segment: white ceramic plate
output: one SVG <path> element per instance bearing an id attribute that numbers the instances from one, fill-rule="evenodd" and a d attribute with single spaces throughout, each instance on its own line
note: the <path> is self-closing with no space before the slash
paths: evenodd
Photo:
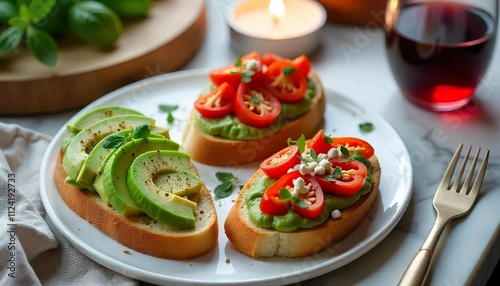
<path id="1" fill-rule="evenodd" d="M 218 246 L 211 252 L 195 259 L 176 261 L 156 258 L 133 251 L 115 241 L 72 212 L 60 197 L 53 181 L 53 172 L 61 141 L 67 134 L 64 126 L 59 130 L 43 158 L 41 173 L 41 197 L 48 215 L 60 232 L 78 249 L 93 260 L 115 271 L 140 280 L 157 284 L 188 285 L 227 285 L 231 284 L 248 285 L 290 284 L 309 279 L 336 269 L 358 258 L 376 245 L 389 234 L 403 215 L 412 194 L 412 169 L 409 153 L 400 137 L 387 121 L 369 109 L 359 105 L 345 96 L 326 89 L 327 105 L 325 116 L 325 132 L 333 136 L 355 136 L 365 139 L 374 146 L 383 171 L 379 195 L 368 216 L 356 230 L 343 241 L 318 254 L 298 259 L 273 258 L 269 259 L 255 259 L 242 254 L 235 250 L 225 236 L 223 229 L 224 220 L 237 195 L 237 185 L 231 196 L 223 199 L 215 198 L 220 230 Z M 172 139 L 181 143 L 181 132 L 194 101 L 199 92 L 209 81 L 207 71 L 194 70 L 171 73 L 146 79 L 115 91 L 99 99 L 79 112 L 72 120 L 89 110 L 103 105 L 121 105 L 131 107 L 157 119 L 157 124 L 170 127 Z M 216 171 L 231 171 L 238 179 L 235 185 L 243 184 L 257 168 L 257 163 L 230 169 L 208 166 L 195 162 L 209 189 L 213 189 L 218 183 L 215 177 Z M 158 110 L 160 103 L 180 106 L 173 114 L 176 120 L 170 126 L 166 121 L 167 115 Z M 365 134 L 360 131 L 358 125 L 364 122 L 374 123 L 375 130 Z M 129 250 L 131 254 L 124 254 L 124 250 Z"/>

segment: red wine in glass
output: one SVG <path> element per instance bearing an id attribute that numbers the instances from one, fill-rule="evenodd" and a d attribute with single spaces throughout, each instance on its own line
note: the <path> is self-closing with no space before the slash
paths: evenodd
<path id="1" fill-rule="evenodd" d="M 453 110 L 464 106 L 470 101 L 476 89 L 487 69 L 493 53 L 496 38 L 497 22 L 496 11 L 492 14 L 481 8 L 459 2 L 429 1 L 401 5 L 397 11 L 387 12 L 386 17 L 386 51 L 390 67 L 397 83 L 404 94 L 410 100 L 433 110 L 442 111 Z M 498 1 L 491 1 L 495 3 L 498 12 Z"/>

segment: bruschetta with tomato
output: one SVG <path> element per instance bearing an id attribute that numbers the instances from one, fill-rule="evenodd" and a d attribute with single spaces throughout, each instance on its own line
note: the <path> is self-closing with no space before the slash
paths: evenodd
<path id="1" fill-rule="evenodd" d="M 321 127 L 325 109 L 325 99 L 321 82 L 317 74 L 312 71 L 309 59 L 304 55 L 289 60 L 270 53 L 262 54 L 251 52 L 237 59 L 234 63 L 209 72 L 210 82 L 194 103 L 194 108 L 183 132 L 183 150 L 190 154 L 193 160 L 210 165 L 227 166 L 249 163 L 262 160 L 285 146 L 287 138 L 295 138 L 301 135 L 312 136 Z"/>
<path id="2" fill-rule="evenodd" d="M 240 251 L 252 257 L 302 257 L 322 251 L 346 237 L 362 222 L 368 219 L 367 214 L 377 197 L 381 173 L 381 169 L 373 148 L 369 143 L 359 138 L 346 137 L 333 139 L 321 130 L 309 141 L 303 135 L 296 141 L 289 141 L 289 145 L 263 161 L 259 168 L 242 188 L 224 223 L 225 232 L 230 242 Z"/>

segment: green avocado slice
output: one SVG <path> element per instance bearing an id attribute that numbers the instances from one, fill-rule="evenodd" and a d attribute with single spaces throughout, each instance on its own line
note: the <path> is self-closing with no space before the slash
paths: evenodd
<path id="1" fill-rule="evenodd" d="M 76 183 L 83 185 L 93 185 L 95 179 L 105 160 L 114 150 L 103 147 L 105 140 L 100 140 L 94 147 L 85 160 L 76 178 Z M 164 136 L 159 134 L 154 133 L 150 133 L 149 138 L 164 138 Z M 129 129 L 118 132 L 119 134 L 126 135 L 132 131 Z"/>
<path id="2" fill-rule="evenodd" d="M 67 148 L 63 160 L 63 168 L 69 177 L 76 180 L 78 174 L 88 155 L 97 143 L 101 141 L 105 137 L 110 134 L 116 132 L 126 129 L 131 129 L 136 126 L 141 124 L 154 125 L 155 119 L 138 115 L 121 115 L 107 118 L 99 121 L 85 128 L 76 135 Z"/>
<path id="3" fill-rule="evenodd" d="M 89 126 L 103 119 L 115 116 L 122 115 L 139 115 L 144 116 L 142 113 L 132 109 L 119 106 L 105 106 L 98 108 L 94 109 L 84 114 L 73 122 L 66 125 L 68 132 L 73 133 L 77 133 Z"/>
<path id="4" fill-rule="evenodd" d="M 195 174 L 190 170 L 190 155 L 177 151 L 172 151 L 162 150 L 160 151 L 151 151 L 143 153 L 134 160 L 127 173 L 127 184 L 130 195 L 136 204 L 147 214 L 159 222 L 181 229 L 190 229 L 195 227 L 196 220 L 194 214 L 196 210 L 196 203 L 181 196 L 189 196 L 199 191 L 203 185 L 203 181 Z"/>
<path id="5" fill-rule="evenodd" d="M 179 150 L 179 144 L 166 138 L 145 138 L 143 139 L 135 139 L 125 144 L 114 152 L 106 162 L 102 175 L 103 189 L 110 203 L 117 212 L 123 215 L 135 215 L 144 213 L 135 203 L 130 196 L 127 186 L 126 178 L 128 169 L 134 160 L 141 154 L 148 151 L 171 150 Z"/>

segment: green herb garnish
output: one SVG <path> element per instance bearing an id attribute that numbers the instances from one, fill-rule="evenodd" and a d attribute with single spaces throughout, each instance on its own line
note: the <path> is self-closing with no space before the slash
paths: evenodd
<path id="1" fill-rule="evenodd" d="M 241 73 L 242 78 L 241 79 L 242 82 L 245 83 L 250 83 L 253 75 L 255 74 L 255 71 L 247 70 L 249 71 L 245 71 Z"/>
<path id="2" fill-rule="evenodd" d="M 214 192 L 217 197 L 222 198 L 228 197 L 232 192 L 233 188 L 233 184 L 237 179 L 232 173 L 226 172 L 217 172 L 216 175 L 217 179 L 222 182 L 222 183 L 218 185 L 214 188 Z"/>
<path id="3" fill-rule="evenodd" d="M 374 130 L 374 125 L 370 122 L 366 122 L 359 124 L 359 127 L 362 132 L 370 132 Z"/>
<path id="4" fill-rule="evenodd" d="M 295 67 L 289 66 L 284 67 L 282 69 L 282 73 L 286 75 L 287 76 L 291 75 L 295 70 Z"/>
<path id="5" fill-rule="evenodd" d="M 104 138 L 103 147 L 107 149 L 116 149 L 124 145 L 125 143 L 135 139 L 147 138 L 150 135 L 151 131 L 147 124 L 136 125 L 130 132 L 125 133 L 127 134 L 117 133 L 113 133 L 109 135 Z"/>
<path id="6" fill-rule="evenodd" d="M 305 136 L 303 134 L 295 141 L 294 141 L 290 138 L 287 139 L 287 144 L 289 145 L 293 144 L 297 145 L 298 148 L 300 153 L 303 153 L 305 150 Z"/>
<path id="7" fill-rule="evenodd" d="M 178 109 L 178 105 L 159 105 L 159 109 L 164 112 L 167 113 L 167 122 L 171 124 L 172 123 L 173 123 L 175 119 L 172 113 L 176 110 Z"/>
<path id="8" fill-rule="evenodd" d="M 285 202 L 291 201 L 296 205 L 301 208 L 307 208 L 308 206 L 305 202 L 300 199 L 300 198 L 292 196 L 292 195 L 289 190 L 285 188 L 281 188 L 280 191 L 281 200 L 278 201 Z"/>

